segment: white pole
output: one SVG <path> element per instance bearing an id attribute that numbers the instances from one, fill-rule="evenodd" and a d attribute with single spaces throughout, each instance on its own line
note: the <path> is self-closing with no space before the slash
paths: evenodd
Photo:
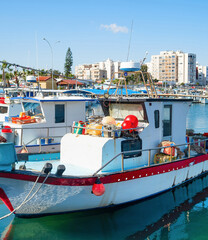
<path id="1" fill-rule="evenodd" d="M 53 77 L 53 50 L 50 43 L 49 42 L 46 38 L 43 38 L 43 40 L 45 40 L 48 44 L 51 50 L 52 58 L 52 75 L 51 73 L 52 77 L 52 90 L 54 90 L 54 86 Z"/>

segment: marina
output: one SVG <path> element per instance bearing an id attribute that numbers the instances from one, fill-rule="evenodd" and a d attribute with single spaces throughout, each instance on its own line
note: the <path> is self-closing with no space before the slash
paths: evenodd
<path id="1" fill-rule="evenodd" d="M 97 1 L 21 1 L 1 1 L 0 76 L 0 240 L 57 240 L 73 239 L 90 240 L 208 240 L 208 98 L 207 29 L 208 17 L 207 12 L 208 4 L 205 0 L 193 1 L 134 1 L 129 3 L 119 0 L 101 2 Z"/>
<path id="2" fill-rule="evenodd" d="M 145 205 L 152 201 L 152 206 L 161 200 L 164 207 L 169 198 L 173 205 L 148 217 L 139 231 L 122 233 L 130 238 L 149 238 L 149 235 L 155 235 L 156 239 L 161 237 L 160 229 L 169 224 L 170 219 L 177 219 L 178 213 L 175 209 L 192 208 L 192 205 L 186 207 L 188 200 L 198 198 L 203 188 L 207 190 L 206 177 L 208 168 L 207 139 L 203 128 L 196 133 L 197 126 L 194 126 L 192 116 L 187 118 L 190 109 L 194 108 L 193 99 L 188 96 L 165 94 L 158 94 L 150 75 L 148 80 L 144 79 L 144 74 L 138 68 L 136 73 L 132 70 L 131 74 L 140 73 L 147 93 L 131 91 L 127 88 L 125 72 L 120 71 L 121 77 L 115 89 L 111 88 L 112 79 L 108 88 L 105 92 L 89 89 L 57 92 L 44 96 L 38 92 L 32 97 L 19 97 L 2 98 L 2 143 L 0 147 L 0 198 L 10 212 L 0 217 L 1 221 L 7 226 L 2 233 L 2 238 L 8 237 L 15 228 L 6 221 L 15 215 L 14 223 L 19 218 L 37 218 L 63 214 L 85 216 L 90 218 L 94 215 L 101 215 L 137 206 L 140 215 L 147 215 L 141 210 L 150 211 Z M 196 186 L 195 181 L 203 184 L 197 193 L 192 191 L 184 193 L 184 188 L 188 189 L 191 185 Z M 60 142 L 49 142 L 56 137 Z M 194 109 L 193 116 L 200 110 Z M 205 104 L 198 104 L 198 106 L 208 106 Z M 92 112 L 87 116 L 86 110 Z M 116 218 L 115 224 L 121 221 Z M 3 152 L 9 152 L 3 157 Z M 9 108 L 13 108 L 13 112 L 10 112 Z M 129 65 L 124 62 L 124 67 Z M 70 96 L 65 96 L 66 92 Z M 198 123 L 198 115 L 196 117 Z"/>
<path id="3" fill-rule="evenodd" d="M 180 239 L 184 238 L 191 239 L 196 239 L 206 232 L 207 210 L 208 212 L 207 203 L 208 196 L 207 191 L 208 182 L 206 174 L 193 181 L 180 187 L 144 201 L 114 209 L 94 211 L 83 213 L 77 213 L 33 219 L 19 219 L 12 216 L 0 222 L 1 229 L 0 233 L 1 239 L 18 239 L 24 236 L 26 238 L 36 238 L 38 233 L 46 239 L 61 237 L 61 239 L 68 239 L 68 237 L 79 239 L 85 234 L 86 239 L 97 239 L 97 237 L 104 239 L 114 239 L 119 236 L 120 239 L 155 239 L 165 239 L 169 238 Z M 199 104 L 193 104 L 189 111 L 186 124 L 187 128 L 192 128 L 197 132 L 207 132 L 208 130 L 205 120 L 207 116 L 207 105 Z M 0 212 L 4 215 L 9 212 L 5 205 L 0 204 Z M 200 221 L 200 232 L 198 228 L 198 221 Z M 197 114 L 202 113 L 199 119 Z M 93 229 L 91 226 L 97 226 Z"/>
<path id="4" fill-rule="evenodd" d="M 2 161 L 0 177 L 1 189 L 1 197 L 11 212 L 20 217 L 32 217 L 100 208 L 123 204 L 142 199 L 161 193 L 192 179 L 207 171 L 206 138 L 204 142 L 204 149 L 198 145 L 198 150 L 194 148 L 198 142 L 189 142 L 186 149 L 186 115 L 191 104 L 192 99 L 178 99 L 158 98 L 150 76 L 149 82 L 151 98 L 136 98 L 127 94 L 127 88 L 125 83 L 126 96 L 106 96 L 98 99 L 102 107 L 105 117 L 91 115 L 89 122 L 83 120 L 73 123 L 72 131 L 64 135 L 61 140 L 60 153 L 60 160 L 57 164 L 43 160 L 41 169 L 36 162 L 30 167 L 26 160 L 23 167 L 16 164 L 16 157 L 12 157 L 13 149 L 11 143 L 5 143 L 0 146 L 2 151 L 7 148 L 12 154 Z M 27 113 L 34 112 L 43 117 L 40 106 L 33 102 L 34 110 L 26 109 Z M 46 192 L 54 192 L 54 200 L 52 201 Z M 61 111 L 57 118 L 61 118 L 61 124 L 64 120 Z M 29 194 L 23 189 L 31 189 Z M 32 104 L 23 102 L 23 106 Z M 32 194 L 37 184 L 38 189 Z M 141 72 L 145 86 L 146 82 Z M 38 192 L 39 198 L 35 199 Z M 82 146 L 82 152 L 78 151 Z M 61 196 L 59 192 L 65 192 Z M 118 84 L 116 92 L 120 86 Z M 53 168 L 57 169 L 54 173 Z M 7 183 L 4 187 L 3 183 Z"/>
<path id="5" fill-rule="evenodd" d="M 39 91 L 34 97 L 18 97 L 2 98 L 2 143 L 0 147 L 0 198 L 11 213 L 0 217 L 1 222 L 13 215 L 20 218 L 33 218 L 61 214 L 73 214 L 77 212 L 100 211 L 123 207 L 129 204 L 135 204 L 139 201 L 145 204 L 156 196 L 171 192 L 206 175 L 208 168 L 207 139 L 205 133 L 199 135 L 192 130 L 187 129 L 187 115 L 193 101 L 191 98 L 175 95 L 158 95 L 150 74 L 147 80 L 137 66 L 136 73 L 133 65 L 125 62 L 122 66 L 133 74 L 141 74 L 147 94 L 133 92 L 129 93 L 127 88 L 125 72 L 121 70 L 121 77 L 113 93 L 110 94 L 112 79 L 106 92 L 95 94 L 93 90 L 71 91 L 76 95 L 65 96 L 60 92 L 55 93 L 51 96 L 40 96 Z M 86 118 L 86 110 L 89 106 L 92 115 Z M 58 143 L 52 144 L 51 139 L 56 137 L 60 139 Z M 96 108 L 102 108 L 102 113 L 95 116 Z M 11 115 L 9 108 L 14 108 Z M 34 145 L 35 140 L 40 140 Z M 183 197 L 189 198 L 189 194 Z M 90 104 L 95 101 L 96 105 Z M 8 153 L 3 157 L 4 152 Z"/>

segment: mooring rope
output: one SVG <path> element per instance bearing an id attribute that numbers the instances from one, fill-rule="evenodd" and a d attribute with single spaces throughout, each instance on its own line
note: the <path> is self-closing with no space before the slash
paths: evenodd
<path id="1" fill-rule="evenodd" d="M 22 203 L 11 212 L 2 217 L 0 217 L 0 220 L 4 219 L 10 216 L 16 211 L 19 209 L 25 204 L 29 201 L 35 196 L 46 181 L 50 174 L 50 171 L 47 175 L 44 180 L 39 187 L 33 194 L 28 200 L 28 198 L 32 192 L 38 182 L 39 179 L 42 173 L 42 171 L 37 178 L 33 186 L 30 191 L 25 198 Z"/>

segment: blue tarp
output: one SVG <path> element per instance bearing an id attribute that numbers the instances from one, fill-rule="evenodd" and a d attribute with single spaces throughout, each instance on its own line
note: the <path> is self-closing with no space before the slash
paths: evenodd
<path id="1" fill-rule="evenodd" d="M 83 89 L 83 90 L 91 93 L 97 95 L 103 95 L 108 92 L 106 91 L 108 90 L 93 89 Z M 128 95 L 136 94 L 140 94 L 143 92 L 139 91 L 136 91 L 128 89 L 127 90 Z M 117 94 L 120 95 L 121 95 L 121 93 L 124 95 L 126 95 L 126 89 L 118 89 Z M 109 89 L 109 95 L 114 95 L 116 91 L 116 88 L 111 89 L 113 88 Z"/>

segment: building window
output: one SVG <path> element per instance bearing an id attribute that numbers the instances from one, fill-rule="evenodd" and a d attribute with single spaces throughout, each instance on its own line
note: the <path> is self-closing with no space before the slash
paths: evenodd
<path id="1" fill-rule="evenodd" d="M 55 107 L 55 123 L 61 123 L 65 122 L 65 105 L 63 104 L 56 104 Z"/>
<path id="2" fill-rule="evenodd" d="M 139 138 L 135 138 L 137 139 L 129 140 L 125 140 L 121 142 L 121 151 L 124 152 L 124 159 L 127 158 L 129 158 L 138 157 L 142 155 L 142 151 L 137 151 L 142 149 L 142 140 Z M 127 152 L 127 151 L 131 151 L 132 152 Z M 126 152 L 128 153 L 125 153 Z"/>
<path id="3" fill-rule="evenodd" d="M 159 110 L 155 110 L 154 113 L 155 127 L 155 128 L 159 128 L 159 122 L 160 118 L 159 115 Z"/>

